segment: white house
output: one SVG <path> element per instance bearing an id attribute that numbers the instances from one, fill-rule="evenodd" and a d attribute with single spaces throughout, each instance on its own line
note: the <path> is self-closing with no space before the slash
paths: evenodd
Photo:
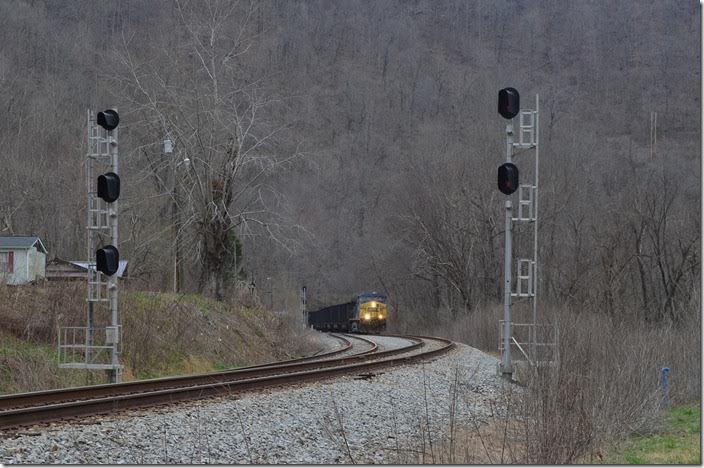
<path id="1" fill-rule="evenodd" d="M 6 284 L 15 285 L 24 284 L 45 277 L 45 264 L 47 251 L 39 238 L 35 236 L 0 236 L 0 281 Z"/>

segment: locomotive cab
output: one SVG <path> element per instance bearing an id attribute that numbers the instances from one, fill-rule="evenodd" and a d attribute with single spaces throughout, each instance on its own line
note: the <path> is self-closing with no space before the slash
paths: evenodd
<path id="1" fill-rule="evenodd" d="M 375 293 L 363 293 L 357 296 L 356 301 L 354 315 L 351 319 L 350 330 L 361 332 L 379 333 L 385 330 L 388 311 L 385 294 Z"/>

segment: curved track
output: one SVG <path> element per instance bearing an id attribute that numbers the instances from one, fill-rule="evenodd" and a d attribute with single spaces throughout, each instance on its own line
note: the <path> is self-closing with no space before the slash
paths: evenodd
<path id="1" fill-rule="evenodd" d="M 346 336 L 333 335 L 343 343 L 343 347 L 321 355 L 280 362 L 210 373 L 145 380 L 132 382 L 81 387 L 0 396 L 0 429 L 5 429 L 73 417 L 108 413 L 131 408 L 138 408 L 283 385 L 294 384 L 364 371 L 374 368 L 406 364 L 445 353 L 455 346 L 452 342 L 440 338 L 408 336 L 397 336 L 412 342 L 407 346 L 381 351 L 373 340 L 359 336 Z M 344 357 L 337 356 L 354 349 L 350 337 L 368 344 L 363 351 Z M 431 341 L 440 342 L 440 346 L 430 350 L 422 350 Z"/>

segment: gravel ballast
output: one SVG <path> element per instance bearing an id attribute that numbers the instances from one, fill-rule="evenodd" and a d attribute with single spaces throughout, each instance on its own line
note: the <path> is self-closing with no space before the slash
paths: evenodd
<path id="1" fill-rule="evenodd" d="M 183 404 L 164 408 L 130 412 L 92 420 L 82 424 L 64 422 L 38 428 L 29 428 L 15 435 L 4 434 L 0 442 L 0 461 L 5 464 L 19 463 L 32 464 L 55 463 L 87 464 L 114 463 L 150 464 L 177 463 L 270 463 L 396 463 L 398 448 L 412 446 L 420 441 L 422 431 L 438 434 L 449 428 L 452 403 L 451 393 L 457 378 L 457 396 L 454 411 L 457 418 L 471 418 L 478 424 L 502 412 L 500 395 L 505 382 L 495 374 L 497 359 L 468 346 L 459 344 L 448 354 L 430 362 L 374 371 L 373 375 L 347 376 L 300 386 L 273 389 Z"/>

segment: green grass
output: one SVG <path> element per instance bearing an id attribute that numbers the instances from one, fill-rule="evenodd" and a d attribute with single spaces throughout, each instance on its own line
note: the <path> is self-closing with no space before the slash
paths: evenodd
<path id="1" fill-rule="evenodd" d="M 621 446 L 619 450 L 611 453 L 608 457 L 604 459 L 604 463 L 615 464 L 701 464 L 701 447 L 700 443 L 701 425 L 701 409 L 699 404 L 674 407 L 667 411 L 665 417 L 665 426 L 661 432 L 648 435 L 633 435 Z"/>
<path id="2" fill-rule="evenodd" d="M 0 340 L 4 344 L 0 348 L 0 394 L 14 393 L 23 391 L 27 391 L 27 387 L 47 388 L 70 387 L 102 382 L 104 378 L 69 369 L 56 369 L 57 353 L 56 346 L 43 343 L 38 343 L 32 340 L 24 341 L 2 333 Z"/>

